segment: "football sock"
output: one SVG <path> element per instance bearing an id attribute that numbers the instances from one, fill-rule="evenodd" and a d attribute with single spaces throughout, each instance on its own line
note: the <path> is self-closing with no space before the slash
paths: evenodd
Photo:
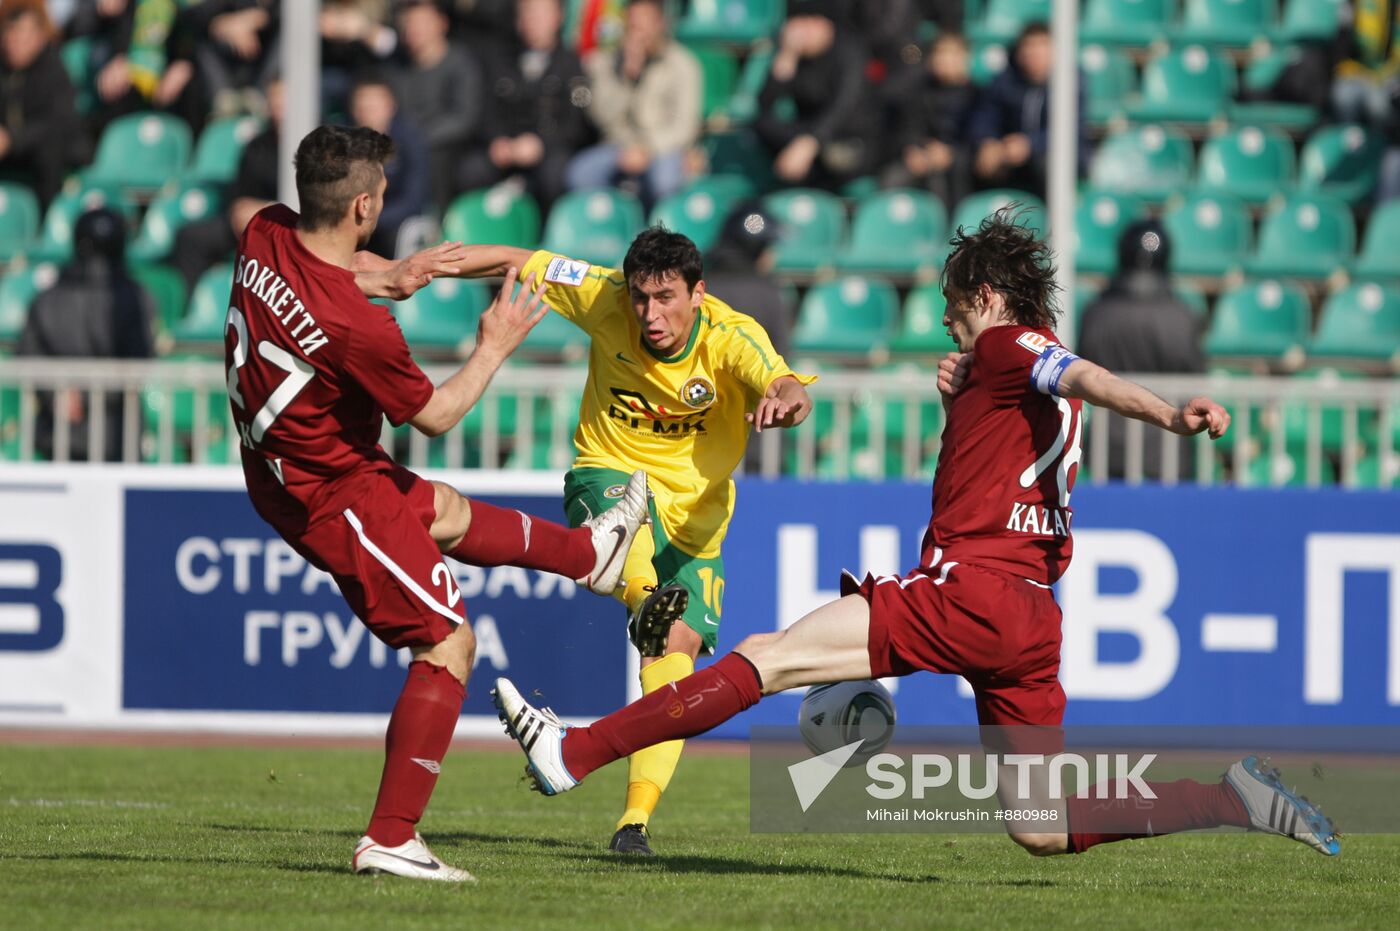
<path id="1" fill-rule="evenodd" d="M 730 653 L 707 668 L 663 687 L 586 727 L 568 728 L 562 743 L 563 762 L 574 779 L 580 779 L 599 767 L 657 743 L 694 736 L 709 730 L 758 702 L 762 696 L 760 676 L 753 665 L 740 654 Z"/>
<path id="2" fill-rule="evenodd" d="M 627 575 L 625 566 L 624 576 L 627 580 L 625 586 L 616 593 L 617 597 L 625 604 L 629 613 L 635 614 L 658 583 L 654 574 L 650 576 L 641 575 L 633 577 Z"/>
<path id="3" fill-rule="evenodd" d="M 463 540 L 446 554 L 462 562 L 484 567 L 509 565 L 554 572 L 571 579 L 583 578 L 592 571 L 597 557 L 592 542 L 591 531 L 584 527 L 573 529 L 511 509 L 494 506 L 474 499 L 470 502 L 471 522 Z"/>
<path id="4" fill-rule="evenodd" d="M 629 756 L 629 772 L 625 810 L 616 828 L 635 823 L 647 824 L 676 769 L 685 741 L 677 739 L 667 741 L 635 751 Z M 640 676 L 643 695 L 647 695 L 666 685 L 691 675 L 694 671 L 694 661 L 686 653 L 672 653 L 641 669 Z"/>
<path id="5" fill-rule="evenodd" d="M 1078 795 L 1067 800 L 1070 852 L 1079 853 L 1099 844 L 1134 838 L 1153 836 L 1226 825 L 1246 827 L 1250 824 L 1248 814 L 1238 794 L 1225 782 L 1205 784 L 1185 779 L 1171 782 L 1152 782 L 1146 783 L 1157 796 L 1156 800 L 1143 798 L 1130 783 L 1127 787 L 1130 797 L 1121 799 L 1097 799 Z"/>
<path id="6" fill-rule="evenodd" d="M 411 839 L 431 796 L 465 699 L 465 687 L 445 668 L 423 661 L 410 663 L 406 682 L 391 716 L 386 737 L 386 759 L 375 807 L 366 833 L 381 845 L 395 847 Z"/>

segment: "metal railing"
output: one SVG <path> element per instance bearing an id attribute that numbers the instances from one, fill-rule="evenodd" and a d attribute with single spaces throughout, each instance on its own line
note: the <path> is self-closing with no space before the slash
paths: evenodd
<path id="1" fill-rule="evenodd" d="M 1080 466 L 1087 480 L 1098 483 L 1110 480 L 1278 485 L 1391 484 L 1400 470 L 1400 381 L 1324 377 L 1306 378 L 1215 376 L 1147 376 L 1138 380 L 1173 403 L 1204 393 L 1233 409 L 1232 433 L 1218 444 L 1201 435 L 1184 443 L 1170 434 L 1096 410 L 1089 413 Z M 151 463 L 236 464 L 238 438 L 227 409 L 225 369 L 217 360 L 146 361 L 18 359 L 0 359 L 0 460 L 34 461 L 114 460 Z M 944 416 L 932 371 L 907 370 L 891 372 L 827 372 L 809 389 L 817 405 L 811 420 L 797 431 L 768 431 L 753 439 L 744 468 L 766 476 L 843 479 L 925 478 L 934 472 Z M 585 376 L 583 368 L 535 365 L 504 367 L 477 408 L 444 436 L 430 439 L 408 428 L 386 429 L 382 442 L 410 467 L 565 469 L 573 459 L 572 437 Z M 53 409 L 51 438 L 41 431 L 41 408 Z M 436 382 L 450 375 L 451 367 L 431 366 L 425 371 Z M 62 414 L 77 409 L 86 415 L 75 422 Z M 1111 430 L 1122 430 L 1121 441 L 1110 438 Z"/>

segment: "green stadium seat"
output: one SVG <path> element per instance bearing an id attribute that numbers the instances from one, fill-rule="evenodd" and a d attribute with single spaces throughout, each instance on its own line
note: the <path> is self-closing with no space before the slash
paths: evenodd
<path id="1" fill-rule="evenodd" d="M 772 47 L 754 47 L 740 71 L 732 96 L 724 109 L 724 114 L 730 123 L 736 125 L 746 125 L 755 118 L 758 108 L 758 98 L 767 79 L 774 53 Z"/>
<path id="2" fill-rule="evenodd" d="M 1206 122 L 1223 113 L 1227 102 L 1235 92 L 1234 66 L 1222 56 L 1199 44 L 1191 44 L 1167 52 L 1150 60 L 1144 68 L 1140 98 L 1128 107 L 1129 118 L 1140 121 L 1185 122 Z"/>
<path id="3" fill-rule="evenodd" d="M 82 173 L 87 184 L 112 184 L 123 188 L 156 189 L 183 171 L 189 158 L 191 149 L 191 134 L 188 126 L 179 118 L 156 112 L 142 112 L 120 117 L 108 124 L 99 141 L 93 164 Z"/>
<path id="4" fill-rule="evenodd" d="M 1383 462 L 1380 452 L 1372 452 L 1357 462 L 1356 480 L 1358 487 L 1389 489 L 1397 487 L 1400 483 L 1400 459 L 1393 459 L 1388 467 Z"/>
<path id="5" fill-rule="evenodd" d="M 37 197 L 27 185 L 10 182 L 0 182 L 0 262 L 7 262 L 33 240 L 39 231 L 40 211 Z"/>
<path id="6" fill-rule="evenodd" d="M 1377 206 L 1370 216 L 1360 253 L 1352 269 L 1352 278 L 1363 281 L 1382 280 L 1400 281 L 1400 200 L 1391 200 Z"/>
<path id="7" fill-rule="evenodd" d="M 1298 132 L 1304 131 L 1317 123 L 1319 115 L 1316 109 L 1305 104 L 1273 102 L 1262 98 L 1259 102 L 1236 102 L 1229 106 L 1230 121 L 1237 126 L 1265 126 Z M 1266 98 L 1284 68 L 1300 60 L 1304 52 L 1297 45 L 1281 45 L 1254 59 L 1245 67 L 1242 79 L 1243 87 L 1254 95 Z"/>
<path id="8" fill-rule="evenodd" d="M 466 192 L 454 199 L 443 214 L 442 231 L 445 239 L 477 244 L 488 243 L 535 249 L 539 242 L 540 226 L 539 209 L 532 197 L 510 185 L 499 185 L 494 187 Z"/>
<path id="9" fill-rule="evenodd" d="M 156 197 L 145 213 L 137 236 L 127 252 L 133 260 L 145 262 L 158 261 L 169 255 L 181 227 L 216 215 L 222 203 L 217 188 L 206 183 L 181 183 L 169 187 Z"/>
<path id="10" fill-rule="evenodd" d="M 1366 198 L 1375 189 L 1384 141 L 1378 134 L 1356 125 L 1323 127 L 1309 137 L 1301 152 L 1298 188 L 1302 191 L 1321 191 L 1355 204 Z"/>
<path id="11" fill-rule="evenodd" d="M 74 223 L 84 212 L 101 207 L 110 207 L 122 213 L 130 222 L 134 217 L 134 207 L 122 197 L 120 189 L 111 185 L 80 184 L 76 186 L 70 182 L 69 186 L 51 201 L 45 214 L 37 243 L 24 251 L 31 260 L 65 262 L 72 256 L 72 239 Z"/>
<path id="12" fill-rule="evenodd" d="M 455 349 L 466 340 L 474 339 L 481 314 L 491 302 L 492 294 L 483 282 L 446 277 L 435 279 L 406 300 L 388 305 L 402 328 L 405 338 L 410 345 L 444 349 Z"/>
<path id="13" fill-rule="evenodd" d="M 1267 36 L 1276 21 L 1277 8 L 1275 0 L 1185 0 L 1181 24 L 1167 31 L 1174 42 L 1197 42 L 1219 46 L 1249 47 L 1256 39 Z"/>
<path id="14" fill-rule="evenodd" d="M 1243 201 L 1228 193 L 1194 192 L 1170 201 L 1163 217 L 1163 223 L 1171 239 L 1171 267 L 1174 272 L 1188 275 L 1221 276 L 1243 265 L 1249 253 L 1252 225 L 1248 210 Z"/>
<path id="15" fill-rule="evenodd" d="M 1272 431 L 1280 431 L 1286 450 L 1301 453 L 1307 449 L 1308 436 L 1314 424 L 1314 407 L 1309 398 L 1310 392 L 1306 391 L 1282 402 L 1270 427 L 1260 433 L 1263 443 L 1268 444 L 1272 441 Z M 1327 405 L 1319 404 L 1316 411 L 1320 446 L 1327 453 L 1340 453 L 1346 443 L 1345 406 L 1340 404 Z M 1335 385 L 1341 381 L 1361 381 L 1367 376 L 1354 370 L 1329 367 L 1306 369 L 1291 376 L 1298 382 L 1314 382 L 1326 386 Z M 1374 441 L 1377 433 L 1374 412 L 1358 410 L 1356 440 L 1363 442 Z"/>
<path id="16" fill-rule="evenodd" d="M 184 279 L 175 269 L 164 265 L 144 263 L 133 263 L 129 269 L 131 276 L 146 289 L 155 306 L 157 328 L 162 332 L 170 332 L 184 312 L 186 297 Z"/>
<path id="17" fill-rule="evenodd" d="M 1310 279 L 1322 279 L 1348 264 L 1355 248 L 1355 226 L 1351 209 L 1337 198 L 1321 193 L 1298 193 L 1275 204 L 1265 216 L 1260 226 L 1257 251 L 1246 264 L 1246 271 L 1253 276 Z"/>
<path id="18" fill-rule="evenodd" d="M 1371 282 L 1353 285 L 1329 297 L 1324 305 L 1316 333 L 1309 347 L 1309 356 L 1348 357 L 1400 362 L 1400 288 Z"/>
<path id="19" fill-rule="evenodd" d="M 947 334 L 943 321 L 946 305 L 946 300 L 939 284 L 926 284 L 911 290 L 905 301 L 900 328 L 889 345 L 893 352 L 925 354 L 939 357 L 948 352 L 957 351 L 956 345 Z"/>
<path id="20" fill-rule="evenodd" d="M 1295 161 L 1292 141 L 1280 131 L 1251 126 L 1234 129 L 1206 141 L 1201 150 L 1198 167 L 1198 187 L 1206 191 L 1231 193 L 1250 203 L 1261 203 L 1286 190 L 1292 182 Z"/>
<path id="21" fill-rule="evenodd" d="M 840 198 L 825 191 L 798 188 L 771 193 L 764 198 L 764 204 L 779 223 L 781 237 L 776 249 L 775 270 L 782 272 L 810 273 L 834 265 L 838 249 L 846 239 L 847 223 L 844 205 Z"/>
<path id="22" fill-rule="evenodd" d="M 236 176 L 241 155 L 248 142 L 262 131 L 264 124 L 259 118 L 245 115 L 221 118 L 207 124 L 196 142 L 191 165 L 182 177 L 184 181 L 221 184 L 233 181 Z"/>
<path id="23" fill-rule="evenodd" d="M 775 35 L 785 15 L 785 3 L 781 0 L 692 0 L 676 26 L 676 36 L 686 42 L 714 42 L 743 45 Z"/>
<path id="24" fill-rule="evenodd" d="M 589 336 L 581 329 L 557 313 L 549 312 L 528 335 L 523 345 L 526 350 L 543 353 L 558 354 L 569 352 L 577 347 L 588 346 Z"/>
<path id="25" fill-rule="evenodd" d="M 221 264 L 211 268 L 202 275 L 195 285 L 185 315 L 172 328 L 172 334 L 178 341 L 196 343 L 201 342 L 210 343 L 223 341 L 228 305 L 232 286 L 233 268 L 232 264 Z"/>
<path id="26" fill-rule="evenodd" d="M 1044 230 L 1047 222 L 1044 202 L 1033 193 L 1011 189 L 992 189 L 969 195 L 959 202 L 954 211 L 949 229 L 952 234 L 962 227 L 970 232 L 978 229 L 983 219 L 1012 204 L 1019 204 L 1026 214 L 1021 222 L 1039 231 Z"/>
<path id="27" fill-rule="evenodd" d="M 1075 267 L 1078 272 L 1108 275 L 1116 270 L 1118 258 L 1118 241 L 1122 232 L 1131 222 L 1144 214 L 1145 206 L 1141 200 L 1133 195 L 1085 188 L 1080 194 L 1075 220 L 1077 247 L 1075 254 Z"/>
<path id="28" fill-rule="evenodd" d="M 1302 451 L 1286 450 L 1278 456 L 1266 451 L 1253 457 L 1248 464 L 1247 485 L 1251 487 L 1301 487 L 1307 485 L 1307 472 L 1306 459 Z M 1325 455 L 1321 460 L 1320 482 L 1324 485 L 1337 484 L 1336 467 Z"/>
<path id="29" fill-rule="evenodd" d="M 1082 42 L 1114 46 L 1147 46 L 1161 38 L 1165 33 L 1174 11 L 1172 0 L 1087 0 L 1079 34 Z"/>
<path id="30" fill-rule="evenodd" d="M 1128 98 L 1135 91 L 1136 77 L 1132 62 L 1120 49 L 1100 44 L 1089 44 L 1082 47 L 1080 53 L 1081 72 L 1083 76 L 1087 110 L 1085 117 L 1089 122 L 1097 124 L 1106 122 L 1123 113 Z"/>
<path id="31" fill-rule="evenodd" d="M 30 305 L 38 294 L 46 290 L 54 284 L 58 276 L 58 267 L 52 263 L 44 262 L 8 269 L 0 280 L 0 340 L 10 341 L 18 338 L 26 322 Z"/>
<path id="32" fill-rule="evenodd" d="M 1051 0 L 987 0 L 985 10 L 980 20 L 974 22 L 969 16 L 967 22 L 971 25 L 967 32 L 975 40 L 1011 43 L 1025 25 L 1031 22 L 1049 22 L 1051 18 Z"/>
<path id="33" fill-rule="evenodd" d="M 838 258 L 838 267 L 844 271 L 859 271 L 910 276 L 932 270 L 947 246 L 947 212 L 941 200 L 924 190 L 885 190 L 865 199 L 858 205 L 853 223 L 849 245 Z"/>
<path id="34" fill-rule="evenodd" d="M 813 286 L 803 299 L 793 337 L 793 347 L 802 352 L 866 353 L 885 346 L 894 334 L 898 316 L 898 300 L 895 290 L 884 281 L 856 276 L 848 276 Z"/>
<path id="35" fill-rule="evenodd" d="M 1148 124 L 1111 135 L 1101 143 L 1093 155 L 1090 170 L 1090 182 L 1096 187 L 1119 192 L 1134 193 L 1148 200 L 1159 201 L 1187 186 L 1192 172 L 1193 147 L 1189 139 L 1176 130 L 1154 124 Z"/>
<path id="36" fill-rule="evenodd" d="M 555 203 L 546 222 L 543 237 L 544 249 L 607 267 L 619 266 L 633 238 L 645 226 L 640 201 L 633 195 L 616 189 L 601 188 L 569 192 Z"/>
<path id="37" fill-rule="evenodd" d="M 729 212 L 745 194 L 735 183 L 735 176 L 712 176 L 697 179 L 683 190 L 664 199 L 654 207 L 649 222 L 653 225 L 659 224 L 689 237 L 703 253 L 715 246 L 722 231 L 724 222 Z"/>
<path id="38" fill-rule="evenodd" d="M 1336 38 L 1342 7 L 1342 0 L 1285 0 L 1283 16 L 1279 26 L 1272 31 L 1273 38 L 1278 42 L 1329 41 Z"/>
<path id="39" fill-rule="evenodd" d="M 709 119 L 719 113 L 726 111 L 738 85 L 739 67 L 734 54 L 727 49 L 707 44 L 696 44 L 688 47 L 700 65 L 702 73 L 702 114 L 705 119 Z"/>
<path id="40" fill-rule="evenodd" d="M 974 84 L 983 85 L 988 83 L 1005 69 L 1009 62 L 1009 52 L 1006 44 L 999 41 L 975 41 L 972 45 L 970 65 L 970 75 Z"/>
<path id="41" fill-rule="evenodd" d="M 1215 311 L 1205 341 L 1205 348 L 1208 354 L 1275 359 L 1297 354 L 1309 339 L 1311 308 L 1307 294 L 1295 283 L 1270 279 L 1245 283 L 1227 291 L 1217 299 Z"/>

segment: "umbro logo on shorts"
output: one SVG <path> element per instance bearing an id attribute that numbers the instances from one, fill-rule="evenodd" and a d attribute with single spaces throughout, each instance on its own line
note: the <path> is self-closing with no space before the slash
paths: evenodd
<path id="1" fill-rule="evenodd" d="M 419 765 L 432 774 L 439 774 L 441 770 L 441 766 L 439 761 L 419 758 L 411 758 L 412 762 Z"/>

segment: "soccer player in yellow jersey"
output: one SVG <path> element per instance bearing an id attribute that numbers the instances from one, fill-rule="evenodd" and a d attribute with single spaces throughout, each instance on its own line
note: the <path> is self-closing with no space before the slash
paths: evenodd
<path id="1" fill-rule="evenodd" d="M 639 534 L 624 568 L 625 587 L 618 594 L 629 610 L 631 635 L 641 654 L 641 684 L 644 695 L 691 674 L 699 653 L 714 653 L 723 608 L 724 576 L 721 547 L 733 511 L 735 492 L 731 474 L 742 458 L 750 429 L 797 426 L 813 407 L 804 386 L 815 379 L 792 372 L 757 322 L 706 293 L 699 250 L 685 235 L 652 227 L 633 240 L 620 271 L 546 252 L 490 245 L 469 246 L 457 273 L 465 277 L 498 276 L 514 265 L 522 278 L 545 282 L 545 302 L 591 336 L 588 375 L 575 442 L 578 455 L 565 480 L 565 509 L 574 526 L 616 504 L 632 469 L 646 469 L 653 494 L 653 535 Z M 609 848 L 620 853 L 651 855 L 647 824 L 678 763 L 682 740 L 642 749 L 630 757 L 626 808 Z"/>

